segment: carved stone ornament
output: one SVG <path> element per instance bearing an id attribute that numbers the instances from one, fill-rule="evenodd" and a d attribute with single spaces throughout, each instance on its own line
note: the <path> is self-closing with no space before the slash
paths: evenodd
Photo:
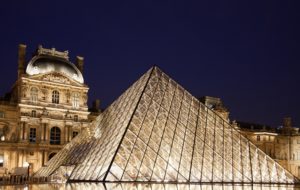
<path id="1" fill-rule="evenodd" d="M 22 90 L 21 88 L 22 92 L 22 96 L 25 97 L 26 97 L 28 89 L 29 88 L 25 85 L 22 85 Z"/>
<path id="2" fill-rule="evenodd" d="M 47 97 L 48 91 L 47 87 L 43 86 L 41 89 L 41 91 L 45 97 L 46 95 Z"/>
<path id="3" fill-rule="evenodd" d="M 86 104 L 88 100 L 88 98 L 86 94 L 85 94 L 82 95 L 83 103 Z"/>
<path id="4" fill-rule="evenodd" d="M 61 76 L 63 75 L 56 74 L 52 73 L 54 74 L 50 74 L 43 77 L 42 80 L 47 81 L 56 82 L 65 84 L 69 84 L 71 83 L 70 80 L 65 77 Z"/>

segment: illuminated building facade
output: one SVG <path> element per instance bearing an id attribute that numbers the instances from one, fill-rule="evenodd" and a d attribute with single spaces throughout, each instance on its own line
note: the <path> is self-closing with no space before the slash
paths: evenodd
<path id="1" fill-rule="evenodd" d="M 84 80 L 82 75 L 83 67 L 83 58 L 77 56 L 76 65 L 70 62 L 67 51 L 61 52 L 51 49 L 46 49 L 40 46 L 33 57 L 28 62 L 25 60 L 26 54 L 26 45 L 19 45 L 18 70 L 18 78 L 12 88 L 10 93 L 6 94 L 0 101 L 0 175 L 11 173 L 22 173 L 21 168 L 29 165 L 30 173 L 34 173 L 41 167 L 63 147 L 67 143 L 84 129 L 88 127 L 89 119 L 89 113 L 87 105 L 87 93 L 89 89 Z"/>
<path id="2" fill-rule="evenodd" d="M 300 135 L 297 128 L 292 126 L 291 118 L 284 118 L 283 127 L 277 129 L 265 126 L 252 124 L 242 123 L 236 123 L 238 130 L 240 130 L 242 134 L 246 137 L 258 147 L 288 170 L 295 176 L 300 177 Z"/>
<path id="3" fill-rule="evenodd" d="M 90 126 L 83 131 L 60 151 L 41 169 L 34 175 L 38 177 L 49 176 L 60 177 L 72 182 L 85 181 L 136 182 L 189 183 L 207 182 L 268 183 L 294 183 L 298 181 L 295 177 L 241 134 L 238 130 L 225 119 L 226 114 L 219 115 L 208 106 L 202 103 L 158 68 L 154 67 L 148 71 L 103 112 Z"/>

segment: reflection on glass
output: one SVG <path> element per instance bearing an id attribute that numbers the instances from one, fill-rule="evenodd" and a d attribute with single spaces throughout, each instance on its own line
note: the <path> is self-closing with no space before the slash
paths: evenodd
<path id="1" fill-rule="evenodd" d="M 80 134 L 48 163 L 48 167 L 41 169 L 35 176 L 48 176 L 63 166 L 74 165 L 74 169 L 71 173 L 70 181 L 131 181 L 188 183 L 189 182 L 231 182 L 278 183 L 294 183 L 295 179 L 292 175 L 249 141 L 213 111 L 205 106 L 173 80 L 156 67 L 145 74 L 126 91 L 93 122 L 90 129 Z"/>

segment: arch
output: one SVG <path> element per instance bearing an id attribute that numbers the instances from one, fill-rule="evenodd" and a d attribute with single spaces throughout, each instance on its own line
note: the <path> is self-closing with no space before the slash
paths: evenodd
<path id="1" fill-rule="evenodd" d="M 61 131 L 59 127 L 52 127 L 50 131 L 50 144 L 57 145 L 59 145 L 61 141 Z"/>
<path id="2" fill-rule="evenodd" d="M 55 152 L 53 152 L 49 154 L 48 157 L 48 161 L 58 153 Z"/>
<path id="3" fill-rule="evenodd" d="M 55 90 L 52 92 L 52 103 L 59 104 L 59 91 Z"/>

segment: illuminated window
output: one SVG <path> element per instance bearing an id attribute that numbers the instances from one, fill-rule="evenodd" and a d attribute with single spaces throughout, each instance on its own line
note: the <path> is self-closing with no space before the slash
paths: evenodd
<path id="1" fill-rule="evenodd" d="M 78 107 L 79 109 L 79 94 L 78 93 L 74 93 L 73 95 L 72 93 L 72 107 L 77 109 Z"/>
<path id="2" fill-rule="evenodd" d="M 60 143 L 60 140 L 61 132 L 59 128 L 57 127 L 52 127 L 50 133 L 50 144 L 57 145 L 61 144 Z"/>
<path id="3" fill-rule="evenodd" d="M 52 103 L 59 104 L 59 92 L 55 90 L 52 92 Z"/>
<path id="4" fill-rule="evenodd" d="M 3 167 L 4 165 L 4 154 L 0 154 L 0 167 Z"/>
<path id="5" fill-rule="evenodd" d="M 34 142 L 32 143 L 36 142 L 36 128 L 30 128 L 29 137 L 29 142 Z"/>
<path id="6" fill-rule="evenodd" d="M 257 135 L 257 141 L 260 141 L 260 135 Z"/>
<path id="7" fill-rule="evenodd" d="M 73 131 L 72 135 L 72 139 L 73 138 L 77 136 L 79 132 L 77 131 Z"/>
<path id="8" fill-rule="evenodd" d="M 38 99 L 38 89 L 36 87 L 32 87 L 30 92 L 31 102 L 33 103 L 37 103 Z"/>

